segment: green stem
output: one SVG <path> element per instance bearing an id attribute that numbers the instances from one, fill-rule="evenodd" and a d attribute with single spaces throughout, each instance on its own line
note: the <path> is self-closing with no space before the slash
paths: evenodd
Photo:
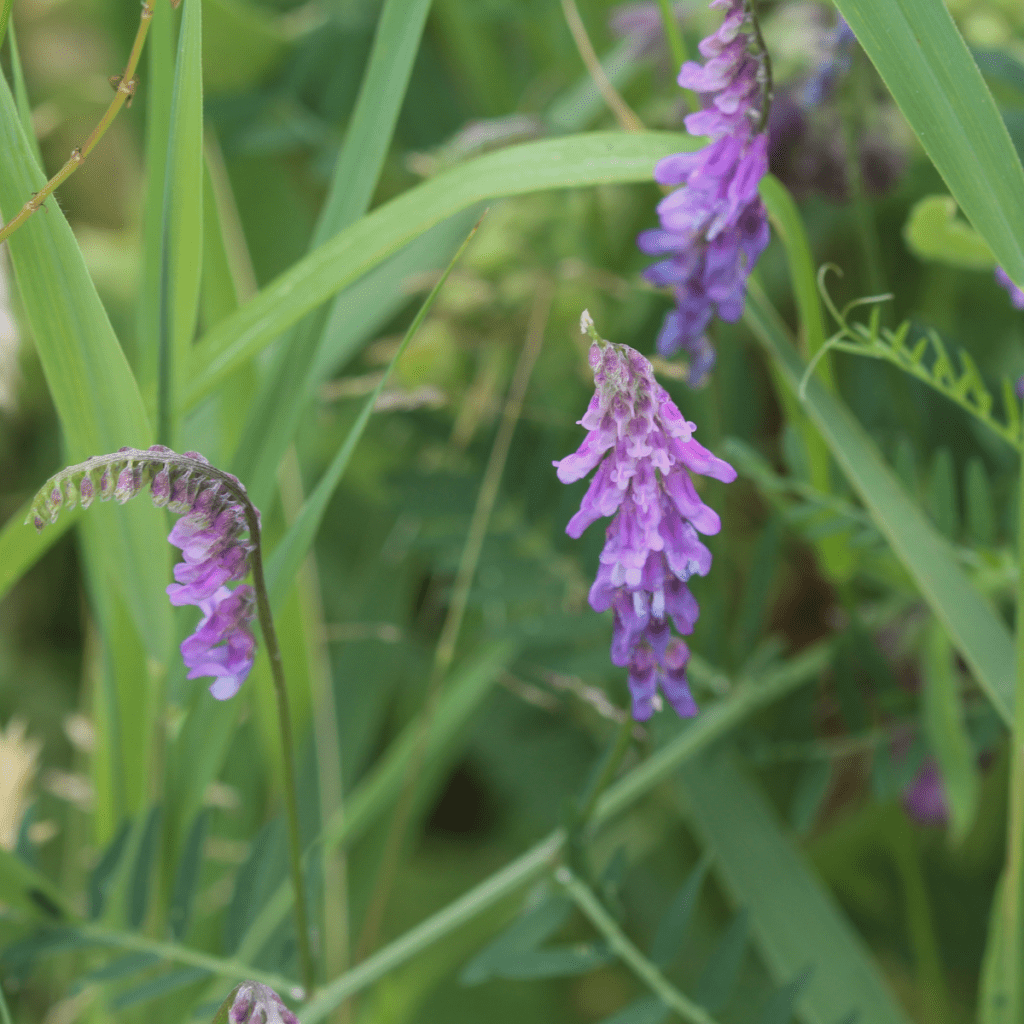
<path id="1" fill-rule="evenodd" d="M 307 999 L 312 992 L 315 982 L 315 972 L 309 939 L 298 810 L 294 747 L 289 699 L 284 675 L 282 658 L 271 613 L 269 598 L 263 572 L 259 519 L 254 507 L 246 501 L 244 506 L 250 535 L 254 540 L 252 556 L 252 572 L 258 615 L 274 683 L 282 748 L 285 802 L 287 815 L 290 862 L 294 899 L 294 910 L 301 972 Z"/>
<path id="2" fill-rule="evenodd" d="M 674 11 L 672 0 L 658 0 L 666 38 L 672 57 L 674 65 L 678 68 L 688 60 L 687 48 Z"/>
<path id="3" fill-rule="evenodd" d="M 674 772 L 684 762 L 724 736 L 756 710 L 775 702 L 821 674 L 832 660 L 831 644 L 823 641 L 809 647 L 783 665 L 754 680 L 750 679 L 738 686 L 731 696 L 710 707 L 688 725 L 683 733 L 613 785 L 597 800 L 592 820 L 599 825 L 626 809 Z M 450 904 L 327 985 L 298 1015 L 302 1024 L 317 1024 L 328 1017 L 340 1003 L 361 991 L 548 870 L 567 842 L 566 832 L 559 828 L 524 854 Z"/>
<path id="4" fill-rule="evenodd" d="M 637 948 L 628 938 L 586 885 L 565 866 L 557 870 L 555 877 L 583 913 L 605 938 L 612 949 L 657 996 L 680 1017 L 691 1024 L 716 1024 L 715 1020 L 704 1009 L 677 990 L 654 965 Z"/>
<path id="5" fill-rule="evenodd" d="M 78 169 L 101 139 L 121 109 L 133 97 L 137 81 L 135 73 L 153 15 L 153 0 L 147 0 L 142 9 L 137 34 L 124 71 L 115 89 L 115 95 L 104 115 L 83 144 L 73 150 L 72 155 L 59 171 L 36 193 L 24 205 L 17 215 L 6 225 L 0 229 L 0 242 L 4 241 L 22 225 L 68 177 Z M 5 13 L 12 0 L 3 0 Z M 8 15 L 3 14 L 5 26 Z"/>
<path id="6" fill-rule="evenodd" d="M 688 59 L 687 47 L 674 12 L 672 0 L 658 0 L 661 11 L 663 26 L 675 68 L 680 68 Z M 699 97 L 690 90 L 684 90 L 687 104 L 692 113 L 701 110 L 701 102 Z"/>
<path id="7" fill-rule="evenodd" d="M 1024 993 L 1021 982 L 1024 947 L 1024 571 L 1020 571 L 1018 581 L 1015 639 L 1017 667 L 1007 833 L 1007 861 L 1003 899 L 1004 963 L 1002 973 L 1005 1012 L 1000 1019 L 1007 1022 L 1020 1020 L 1024 1009 Z M 1018 565 L 1024 565 L 1024 462 L 1022 460 L 1018 512 Z"/>

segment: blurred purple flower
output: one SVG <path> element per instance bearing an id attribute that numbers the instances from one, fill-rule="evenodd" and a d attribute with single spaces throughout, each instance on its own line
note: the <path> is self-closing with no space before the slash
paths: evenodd
<path id="1" fill-rule="evenodd" d="M 275 991 L 268 986 L 250 981 L 239 986 L 228 1014 L 229 1024 L 298 1024 L 298 1018 L 288 1009 Z"/>
<path id="2" fill-rule="evenodd" d="M 850 68 L 853 49 L 857 42 L 856 37 L 843 17 L 839 15 L 835 26 L 826 40 L 824 58 L 815 71 L 805 80 L 801 92 L 801 99 L 806 106 L 816 106 L 831 98 L 839 80 L 847 74 Z"/>
<path id="3" fill-rule="evenodd" d="M 836 95 L 841 81 L 849 72 L 856 38 L 841 16 L 834 27 L 826 33 L 820 61 L 815 70 L 801 80 L 776 91 L 769 117 L 769 169 L 800 200 L 814 193 L 836 204 L 848 202 L 852 193 L 847 152 Z M 864 122 L 882 120 L 869 131 L 859 131 L 854 144 L 860 178 L 865 194 L 879 197 L 889 191 L 904 174 L 908 161 L 907 148 L 895 112 L 884 106 L 860 112 Z"/>
<path id="4" fill-rule="evenodd" d="M 929 825 L 945 825 L 948 819 L 949 811 L 942 779 L 935 757 L 927 756 L 903 794 L 903 804 L 907 814 L 920 824 Z"/>
<path id="5" fill-rule="evenodd" d="M 73 508 L 79 501 L 86 508 L 96 496 L 124 503 L 139 493 L 148 481 L 154 504 L 182 516 L 173 527 L 167 540 L 182 551 L 184 560 L 174 567 L 175 582 L 166 588 L 172 605 L 194 604 L 204 613 L 194 633 L 181 644 L 182 656 L 190 678 L 215 677 L 209 692 L 220 701 L 235 695 L 251 670 L 256 646 L 250 627 L 255 611 L 254 591 L 247 584 L 230 591 L 226 584 L 243 579 L 249 570 L 249 556 L 259 538 L 251 536 L 246 509 L 252 509 L 258 530 L 259 514 L 245 499 L 245 487 L 234 477 L 213 468 L 203 456 L 193 451 L 178 455 L 165 446 L 155 445 L 146 450 L 123 448 L 113 455 L 97 457 L 61 472 L 41 490 L 28 517 L 39 529 L 56 519 L 61 507 Z"/>
<path id="6" fill-rule="evenodd" d="M 996 281 L 1009 293 L 1011 303 L 1016 308 L 1020 310 L 1024 310 L 1024 291 L 1016 285 L 1002 267 L 996 267 L 995 272 Z"/>
<path id="7" fill-rule="evenodd" d="M 580 424 L 589 431 L 578 451 L 555 463 L 561 483 L 573 483 L 597 468 L 579 509 L 565 530 L 574 539 L 599 518 L 613 516 L 588 602 L 596 612 L 614 609 L 611 661 L 627 669 L 634 720 L 645 721 L 653 714 L 659 688 L 679 715 L 687 718 L 698 712 L 687 683 L 688 647 L 672 633 L 669 619 L 683 636 L 691 633 L 700 611 L 686 584 L 692 574 L 707 575 L 712 556 L 696 534 L 715 535 L 721 527 L 719 516 L 700 500 L 687 470 L 730 482 L 736 478 L 735 470 L 691 438 L 695 425 L 686 421 L 654 376 L 650 362 L 633 348 L 595 340 L 589 355 L 596 391 Z M 593 326 L 585 312 L 584 329 Z"/>
<path id="8" fill-rule="evenodd" d="M 767 169 L 767 136 L 763 129 L 767 76 L 765 54 L 750 52 L 756 36 L 744 0 L 711 0 L 711 8 L 725 8 L 725 18 L 718 30 L 698 45 L 707 63 L 685 62 L 678 76 L 679 85 L 703 95 L 705 108 L 684 118 L 688 133 L 711 137 L 711 143 L 699 151 L 676 154 L 660 160 L 653 175 L 661 185 L 680 185 L 657 206 L 661 227 L 640 233 L 637 244 L 645 254 L 667 257 L 643 273 L 652 284 L 673 288 L 677 307 L 666 316 L 657 340 L 658 351 L 667 356 L 682 350 L 690 354 L 689 384 L 699 386 L 714 364 L 715 354 L 704 332 L 714 314 L 729 322 L 740 318 L 744 306 L 746 279 L 769 240 L 767 214 L 758 194 L 758 186 Z"/>

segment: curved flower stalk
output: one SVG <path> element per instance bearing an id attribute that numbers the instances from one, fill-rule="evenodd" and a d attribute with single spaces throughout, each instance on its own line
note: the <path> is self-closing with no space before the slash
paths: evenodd
<path id="1" fill-rule="evenodd" d="M 746 279 L 769 240 L 767 213 L 758 195 L 758 185 L 767 171 L 767 135 L 765 128 L 770 90 L 770 67 L 749 0 L 711 0 L 710 8 L 725 8 L 725 18 L 719 29 L 698 45 L 707 63 L 685 62 L 678 76 L 679 85 L 702 95 L 705 108 L 684 118 L 689 133 L 711 137 L 711 143 L 699 151 L 666 156 L 655 166 L 654 177 L 662 186 L 681 186 L 664 198 L 658 207 L 661 228 L 641 232 L 636 243 L 645 254 L 666 257 L 643 273 L 651 284 L 673 288 L 677 307 L 667 314 L 657 339 L 657 351 L 667 356 L 682 350 L 690 355 L 689 384 L 699 386 L 715 363 L 715 353 L 705 333 L 714 313 L 729 322 L 738 320 L 744 308 Z"/>
<path id="2" fill-rule="evenodd" d="M 650 361 L 629 346 L 612 344 L 599 337 L 587 312 L 583 314 L 580 329 L 594 338 L 588 358 L 594 372 L 595 394 L 580 424 L 589 431 L 578 451 L 555 463 L 560 482 L 573 483 L 598 468 L 577 512 L 565 530 L 574 539 L 599 518 L 612 516 L 589 602 L 594 611 L 614 610 L 611 661 L 627 669 L 633 716 L 638 722 L 649 719 L 656 707 L 659 688 L 679 715 L 687 718 L 698 712 L 687 682 L 688 646 L 672 633 L 670 621 L 682 635 L 691 634 L 700 610 L 686 583 L 693 574 L 707 575 L 712 556 L 697 534 L 715 535 L 722 526 L 718 515 L 700 500 L 690 477 L 690 471 L 728 482 L 735 480 L 737 471 L 693 440 L 695 425 L 686 421 L 665 390 L 655 381 Z"/>
<path id="3" fill-rule="evenodd" d="M 88 507 L 95 498 L 125 503 L 148 486 L 154 503 L 180 516 L 167 540 L 182 551 L 184 560 L 174 567 L 175 582 L 166 588 L 172 605 L 194 604 L 204 613 L 194 633 L 180 645 L 189 678 L 214 677 L 210 692 L 219 701 L 235 696 L 252 668 L 256 644 L 250 628 L 255 612 L 255 591 L 246 584 L 231 590 L 225 585 L 242 579 L 249 571 L 250 557 L 259 542 L 259 512 L 248 502 L 244 486 L 233 476 L 215 468 L 198 452 L 177 453 L 159 444 L 146 450 L 123 448 L 114 454 L 95 457 L 67 468 L 51 478 L 38 493 L 27 518 L 39 530 L 56 520 L 61 508 Z"/>
<path id="4" fill-rule="evenodd" d="M 274 683 L 283 754 L 284 786 L 299 957 L 307 993 L 315 980 L 306 916 L 306 904 L 299 829 L 294 749 L 288 695 L 263 572 L 259 512 L 247 497 L 245 487 L 236 477 L 216 468 L 197 452 L 176 453 L 160 444 L 145 450 L 124 447 L 112 454 L 94 457 L 58 472 L 38 493 L 26 518 L 40 530 L 56 520 L 62 508 L 87 507 L 97 498 L 125 503 L 148 486 L 154 503 L 180 516 L 167 539 L 183 552 L 183 561 L 174 567 L 175 582 L 166 588 L 172 605 L 196 604 L 204 614 L 194 633 L 180 645 L 189 678 L 214 676 L 211 695 L 221 700 L 235 696 L 252 668 L 256 644 L 250 629 L 254 613 L 258 614 Z M 226 584 L 242 580 L 251 568 L 254 583 L 230 590 Z"/>

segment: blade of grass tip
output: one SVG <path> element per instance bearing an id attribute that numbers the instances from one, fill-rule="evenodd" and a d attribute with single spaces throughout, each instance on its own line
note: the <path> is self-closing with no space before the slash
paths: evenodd
<path id="1" fill-rule="evenodd" d="M 360 414 L 331 463 L 269 559 L 267 567 L 267 581 L 273 607 L 277 608 L 285 597 L 303 559 L 311 547 L 329 502 L 345 471 L 352 454 L 362 435 L 394 367 L 419 329 L 448 277 L 462 256 L 482 221 L 482 217 L 472 229 L 420 308 L 377 386 L 364 404 Z"/>
<path id="2" fill-rule="evenodd" d="M 430 727 L 438 706 L 442 685 L 450 670 L 480 555 L 498 493 L 513 435 L 545 334 L 554 297 L 554 285 L 546 280 L 537 290 L 524 344 L 515 368 L 497 432 L 479 490 L 460 560 L 449 606 L 435 650 L 431 673 L 426 689 L 425 714 L 414 757 L 408 767 L 399 804 L 396 808 L 378 874 L 378 883 L 365 918 L 357 954 L 364 955 L 374 945 L 397 871 L 407 827 L 412 815 L 417 780 L 427 749 Z"/>

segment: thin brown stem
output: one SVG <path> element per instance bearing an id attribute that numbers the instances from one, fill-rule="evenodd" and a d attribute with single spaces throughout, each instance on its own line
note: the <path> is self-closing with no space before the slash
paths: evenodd
<path id="1" fill-rule="evenodd" d="M 294 909 L 300 962 L 306 999 L 311 995 L 315 982 L 315 972 L 309 940 L 304 880 L 302 866 L 302 852 L 298 814 L 294 746 L 289 699 L 284 674 L 282 657 L 273 622 L 263 568 L 260 540 L 260 524 L 255 508 L 246 499 L 244 506 L 250 535 L 254 540 L 251 561 L 253 581 L 259 619 L 273 679 L 281 734 L 285 801 L 288 820 L 288 833 L 290 862 L 295 901 Z"/>
<path id="2" fill-rule="evenodd" d="M 374 948 L 394 881 L 409 821 L 441 686 L 451 667 L 473 580 L 504 470 L 513 435 L 543 339 L 553 299 L 553 288 L 549 283 L 538 289 L 524 345 L 514 372 L 497 434 L 483 478 L 456 577 L 452 598 L 435 652 L 426 698 L 427 712 L 424 716 L 416 750 L 407 767 L 402 792 L 393 818 L 379 872 L 376 890 L 367 913 L 357 951 L 357 960 L 362 960 Z"/>
<path id="3" fill-rule="evenodd" d="M 132 48 L 123 73 L 110 79 L 116 94 L 104 114 L 84 143 L 73 150 L 71 156 L 55 175 L 37 192 L 28 200 L 16 216 L 0 230 L 0 244 L 12 235 L 81 165 L 96 146 L 124 105 L 129 105 L 138 83 L 136 71 L 154 11 L 153 0 L 145 0 L 140 17 L 140 22 Z"/>
<path id="4" fill-rule="evenodd" d="M 598 90 L 623 130 L 633 132 L 640 132 L 646 130 L 644 124 L 622 97 L 608 78 L 595 51 L 574 0 L 562 0 L 562 6 L 565 18 L 581 58 Z"/>

